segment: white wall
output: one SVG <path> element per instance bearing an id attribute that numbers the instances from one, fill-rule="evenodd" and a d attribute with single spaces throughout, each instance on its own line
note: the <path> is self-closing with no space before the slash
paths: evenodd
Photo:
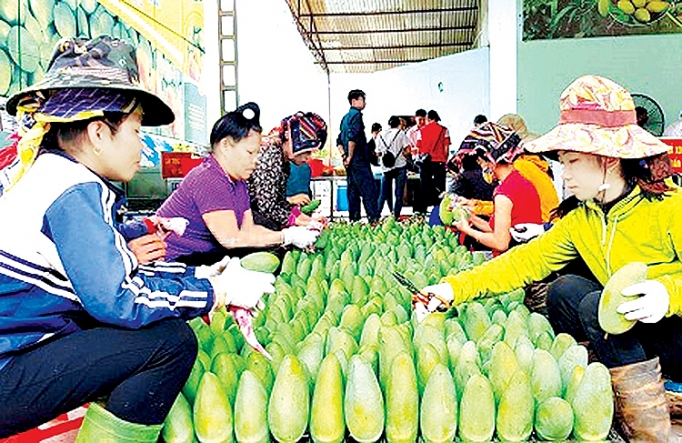
<path id="1" fill-rule="evenodd" d="M 517 8 L 517 0 L 490 0 L 488 4 L 488 24 L 487 29 L 490 48 L 490 112 L 489 119 L 495 121 L 504 114 L 516 112 L 517 100 L 517 54 L 518 30 L 519 23 Z"/>
<path id="2" fill-rule="evenodd" d="M 423 62 L 369 74 L 331 74 L 332 137 L 336 137 L 340 120 L 350 107 L 346 96 L 351 89 L 363 89 L 367 95 L 367 106 L 364 112 L 364 120 L 368 132 L 372 122 L 379 122 L 386 128 L 390 115 L 413 115 L 416 110 L 420 108 L 437 110 L 442 120 L 442 124 L 449 128 L 453 145 L 458 145 L 471 128 L 473 119 L 476 114 L 488 114 L 490 102 L 489 87 L 489 50 L 485 48 L 465 52 Z"/>
<path id="3" fill-rule="evenodd" d="M 240 103 L 252 101 L 258 103 L 261 109 L 261 123 L 265 133 L 278 124 L 281 119 L 298 111 L 312 111 L 328 119 L 328 97 L 327 76 L 314 62 L 314 58 L 303 41 L 295 25 L 294 20 L 286 2 L 282 0 L 237 0 L 238 34 L 238 76 Z"/>

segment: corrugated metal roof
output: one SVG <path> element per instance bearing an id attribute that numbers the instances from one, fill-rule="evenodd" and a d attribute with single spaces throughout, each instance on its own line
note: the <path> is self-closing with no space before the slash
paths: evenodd
<path id="1" fill-rule="evenodd" d="M 372 72 L 464 51 L 472 48 L 477 34 L 479 10 L 479 0 L 286 0 L 304 40 L 320 65 L 326 72 Z"/>

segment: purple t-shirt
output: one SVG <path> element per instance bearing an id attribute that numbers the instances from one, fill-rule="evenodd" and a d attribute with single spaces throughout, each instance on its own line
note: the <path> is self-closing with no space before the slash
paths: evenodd
<path id="1" fill-rule="evenodd" d="M 202 215 L 216 211 L 233 210 L 240 228 L 244 215 L 250 208 L 250 200 L 246 182 L 239 180 L 235 181 L 228 177 L 215 158 L 211 155 L 199 165 L 190 171 L 177 188 L 162 205 L 157 212 L 157 216 L 168 217 L 185 217 L 189 222 L 183 237 L 172 233 L 165 239 L 167 245 L 166 254 L 166 260 L 170 261 L 194 253 L 215 252 L 224 248 L 214 237 L 203 220 Z"/>

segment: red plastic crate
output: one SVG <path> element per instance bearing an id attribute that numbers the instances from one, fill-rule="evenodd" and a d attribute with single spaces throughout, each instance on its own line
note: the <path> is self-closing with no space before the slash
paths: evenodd
<path id="1" fill-rule="evenodd" d="M 88 406 L 86 405 L 62 415 L 51 421 L 23 433 L 4 439 L 0 439 L 0 443 L 74 443 Z"/>

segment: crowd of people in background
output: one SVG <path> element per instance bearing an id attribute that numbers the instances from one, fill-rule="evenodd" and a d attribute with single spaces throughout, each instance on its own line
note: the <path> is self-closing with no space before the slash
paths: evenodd
<path id="1" fill-rule="evenodd" d="M 452 141 L 447 127 L 440 123 L 440 116 L 436 110 L 418 109 L 408 122 L 396 115 L 390 116 L 386 130 L 378 121 L 371 125 L 369 139 L 365 135 L 362 111 L 366 104 L 366 94 L 361 90 L 352 90 L 348 95 L 350 109 L 341 122 L 337 145 L 342 155 L 348 179 L 349 220 L 354 221 L 361 220 L 361 202 L 370 223 L 377 221 L 386 205 L 392 217 L 400 218 L 405 201 L 409 198 L 412 203 L 412 213 L 428 216 L 430 224 L 441 224 L 439 216 L 441 200 L 447 192 L 456 197 L 448 202 L 455 201 L 467 211 L 468 217 L 451 228 L 461 233 L 462 243 L 473 249 L 491 250 L 496 256 L 518 243 L 512 234 L 516 225 L 539 225 L 550 222 L 552 211 L 558 207 L 559 199 L 553 181 L 553 174 L 547 159 L 525 151 L 524 144 L 539 136 L 529 131 L 523 118 L 516 114 L 505 114 L 496 122 L 490 122 L 484 114 L 474 116 L 472 130 L 456 149 L 454 155 L 450 155 Z M 407 192 L 408 175 L 418 177 L 418 186 Z M 372 171 L 372 165 L 381 171 L 380 185 L 376 185 Z"/>
<path id="2" fill-rule="evenodd" d="M 361 89 L 349 91 L 348 98 L 350 109 L 342 119 L 336 145 L 342 156 L 348 182 L 349 221 L 361 220 L 361 203 L 364 207 L 368 220 L 372 223 L 378 220 L 386 203 L 393 217 L 400 218 L 405 196 L 408 171 L 419 175 L 419 185 L 413 197 L 413 213 L 426 215 L 430 207 L 437 206 L 446 188 L 446 168 L 451 142 L 448 129 L 439 123 L 441 119 L 437 111 L 418 109 L 409 123 L 403 118 L 394 115 L 389 118 L 387 130 L 378 122 L 372 124 L 369 141 L 366 136 L 362 112 L 366 104 L 366 95 Z M 380 168 L 382 176 L 378 190 L 371 169 L 372 165 Z"/>

